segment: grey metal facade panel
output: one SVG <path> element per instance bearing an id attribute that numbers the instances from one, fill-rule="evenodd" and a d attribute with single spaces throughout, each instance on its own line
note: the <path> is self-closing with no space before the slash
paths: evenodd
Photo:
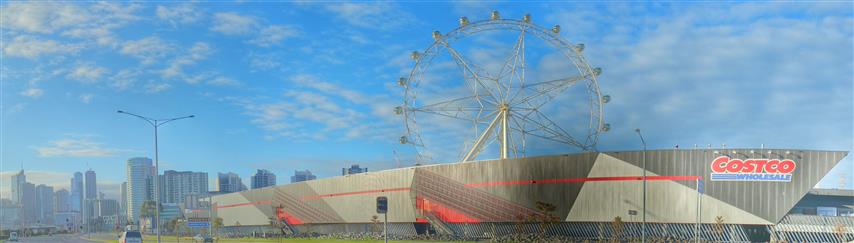
<path id="1" fill-rule="evenodd" d="M 463 183 L 471 183 L 510 182 L 567 178 L 586 178 L 599 153 L 586 153 L 501 160 L 487 160 L 464 163 L 443 164 L 421 168 Z M 522 186 L 500 187 L 479 187 L 478 189 L 528 208 L 535 209 L 538 201 L 558 205 L 555 215 L 566 215 L 572 206 L 583 183 L 569 183 L 567 184 L 551 184 L 529 187 Z M 416 186 L 415 191 L 419 191 Z"/>
<path id="2" fill-rule="evenodd" d="M 702 176 L 704 183 L 704 193 L 772 222 L 777 222 L 811 189 L 849 152 L 842 151 L 822 151 L 787 149 L 780 149 L 741 148 L 737 149 L 714 149 L 650 150 L 646 151 L 647 171 L 660 175 L 679 175 Z M 793 176 L 791 182 L 756 182 L 734 181 L 713 181 L 709 178 L 711 171 L 711 163 L 717 156 L 728 156 L 739 159 L 757 158 L 778 159 L 793 159 L 798 167 L 792 172 Z M 643 162 L 643 151 L 632 151 L 628 152 L 605 152 L 610 155 L 640 167 Z M 690 181 L 677 181 L 686 186 L 696 189 L 696 185 Z"/>
<path id="3" fill-rule="evenodd" d="M 268 218 L 277 216 L 274 207 L 283 205 L 293 215 L 303 217 L 304 223 L 366 223 L 374 213 L 373 206 L 376 196 L 389 196 L 392 213 L 388 218 L 393 222 L 415 222 L 423 219 L 423 209 L 417 206 L 419 196 L 442 197 L 433 201 L 448 207 L 454 212 L 480 218 L 484 222 L 510 222 L 517 220 L 505 213 L 483 211 L 488 207 L 511 209 L 527 213 L 535 211 L 537 200 L 558 206 L 553 214 L 575 222 L 603 222 L 625 213 L 626 209 L 638 210 L 641 180 L 631 179 L 642 174 L 641 166 L 643 151 L 596 152 L 502 160 L 491 160 L 421 166 L 322 179 L 216 196 L 214 200 L 219 205 L 245 205 L 220 209 L 218 214 L 224 216 L 227 227 L 238 221 L 245 225 L 249 222 L 268 224 Z M 702 208 L 713 207 L 703 215 L 703 223 L 713 223 L 716 212 L 727 215 L 725 223 L 764 224 L 776 222 L 848 152 L 792 150 L 790 154 L 785 154 L 785 150 L 772 150 L 771 156 L 787 156 L 799 163 L 791 182 L 746 182 L 709 180 L 710 162 L 722 153 L 715 154 L 713 150 L 651 150 L 646 152 L 648 173 L 665 176 L 702 176 L 705 186 L 705 195 Z M 663 180 L 649 182 L 650 215 L 659 222 L 693 222 L 693 217 L 685 213 L 700 208 L 686 204 L 697 203 L 696 180 Z M 419 186 L 419 178 L 431 178 L 448 190 Z M 728 149 L 725 153 L 740 159 L 748 157 L 751 149 Z M 580 201 L 585 203 L 584 209 L 597 212 L 567 216 Z M 587 182 L 590 177 L 614 177 L 607 181 Z M 752 149 L 760 155 L 769 156 L 766 150 Z M 478 186 L 484 183 L 498 183 L 494 185 Z M 422 189 L 430 189 L 434 191 L 426 194 Z M 581 191 L 589 192 L 582 199 Z M 671 212 L 678 207 L 683 212 Z M 597 175 L 590 174 L 596 167 Z"/>

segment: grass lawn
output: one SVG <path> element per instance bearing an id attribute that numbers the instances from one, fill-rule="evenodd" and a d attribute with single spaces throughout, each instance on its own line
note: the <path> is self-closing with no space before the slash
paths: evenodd
<path id="1" fill-rule="evenodd" d="M 215 241 L 218 242 L 262 243 L 343 243 L 348 242 L 371 243 L 382 243 L 385 241 L 379 240 L 348 240 L 326 239 L 302 238 L 264 239 L 266 238 L 225 238 Z M 118 241 L 109 235 L 99 235 L 99 237 L 93 237 L 93 240 L 96 240 L 100 242 L 113 243 Z M 180 240 L 173 236 L 161 236 L 161 242 L 170 243 L 176 243 Z M 156 236 L 152 235 L 144 235 L 144 242 L 156 242 Z M 415 243 L 436 242 L 434 241 L 394 241 L 390 240 L 389 242 L 402 243 Z M 180 242 L 185 242 L 190 243 L 194 242 L 192 237 L 181 237 Z M 463 243 L 470 243 L 468 242 L 460 242 Z"/>

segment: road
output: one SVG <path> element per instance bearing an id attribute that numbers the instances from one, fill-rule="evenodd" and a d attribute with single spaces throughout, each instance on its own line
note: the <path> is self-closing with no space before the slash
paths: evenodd
<path id="1" fill-rule="evenodd" d="M 27 237 L 21 238 L 19 242 L 29 242 L 52 243 L 57 242 L 66 243 L 85 243 L 98 242 L 96 241 L 88 241 L 84 239 L 81 239 L 79 235 L 69 234 L 64 234 L 62 235 L 45 236 Z"/>

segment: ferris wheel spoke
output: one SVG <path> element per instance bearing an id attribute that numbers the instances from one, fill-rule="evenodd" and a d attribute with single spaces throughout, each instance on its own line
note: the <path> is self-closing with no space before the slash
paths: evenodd
<path id="1" fill-rule="evenodd" d="M 498 79 L 506 80 L 506 85 L 499 85 L 499 87 L 505 89 L 501 98 L 506 101 L 509 97 L 513 90 L 514 82 L 518 83 L 519 88 L 524 86 L 524 75 L 526 66 L 525 57 L 525 40 L 526 30 L 524 27 L 520 30 L 520 34 L 511 52 L 512 54 L 507 58 L 498 75 Z"/>
<path id="2" fill-rule="evenodd" d="M 533 118 L 530 116 L 521 116 L 521 118 L 529 122 L 537 128 L 528 131 L 530 135 L 572 145 L 586 150 L 587 146 L 584 145 L 555 123 L 537 110 L 532 113 Z"/>
<path id="3" fill-rule="evenodd" d="M 463 107 L 464 108 L 474 108 L 468 105 L 475 105 L 470 102 L 476 102 L 478 105 L 473 107 L 483 109 L 484 105 L 479 101 L 482 101 L 480 95 L 471 95 L 473 96 L 468 96 L 434 103 L 426 105 L 423 105 L 419 107 L 415 107 L 412 109 L 443 109 Z M 484 100 L 486 103 L 493 104 L 487 100 Z M 466 101 L 469 101 L 467 104 Z"/>
<path id="4" fill-rule="evenodd" d="M 427 113 L 455 119 L 465 121 L 471 122 L 475 124 L 484 124 L 485 122 L 484 117 L 488 117 L 492 116 L 498 112 L 497 110 L 492 112 L 488 113 L 479 112 L 477 116 L 466 116 L 472 112 L 458 111 L 451 111 L 429 110 L 412 110 L 421 113 Z"/>
<path id="5" fill-rule="evenodd" d="M 524 157 L 526 153 L 526 141 L 525 123 L 521 123 L 520 124 L 519 119 L 509 119 L 512 121 L 510 125 L 512 131 L 514 127 L 518 129 L 514 129 L 519 133 L 519 141 L 520 145 L 518 144 L 515 145 L 516 149 L 514 150 L 517 154 L 517 155 L 521 154 Z M 514 144 L 516 143 L 515 141 Z"/>
<path id="6" fill-rule="evenodd" d="M 481 75 L 480 72 L 485 72 L 480 68 L 469 62 L 467 60 L 462 54 L 455 49 L 450 46 L 446 41 L 442 41 L 443 46 L 447 49 L 451 56 L 454 60 L 456 64 L 462 68 L 464 72 L 464 78 L 468 81 L 474 83 L 474 91 L 477 92 L 477 86 L 484 90 L 491 99 L 497 104 L 500 99 L 500 85 L 498 88 L 497 92 L 486 83 L 484 81 L 488 79 L 487 75 Z"/>
<path id="7" fill-rule="evenodd" d="M 577 77 L 572 77 L 540 82 L 524 85 L 510 101 L 511 105 L 531 104 L 530 102 L 541 98 L 545 98 L 532 108 L 537 108 L 548 102 L 566 89 L 582 80 L 586 80 L 587 76 L 575 76 Z M 526 92 L 525 91 L 533 92 L 530 95 L 522 97 L 518 96 Z"/>

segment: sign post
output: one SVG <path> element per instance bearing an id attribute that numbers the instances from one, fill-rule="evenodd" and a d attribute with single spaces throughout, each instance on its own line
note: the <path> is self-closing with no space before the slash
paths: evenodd
<path id="1" fill-rule="evenodd" d="M 380 213 L 384 215 L 384 233 L 385 243 L 388 243 L 388 229 L 387 225 L 388 221 L 387 213 L 388 209 L 388 201 L 387 197 L 383 196 L 379 197 L 377 197 L 377 213 Z"/>

